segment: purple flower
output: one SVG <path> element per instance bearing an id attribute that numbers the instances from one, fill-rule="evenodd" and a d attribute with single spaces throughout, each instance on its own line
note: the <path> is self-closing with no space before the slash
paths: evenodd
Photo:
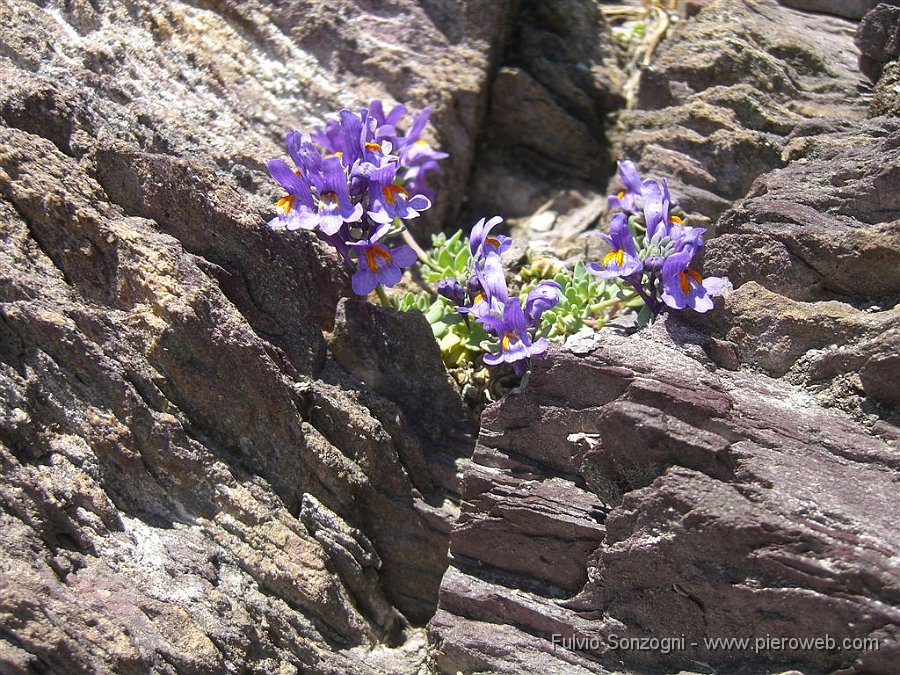
<path id="1" fill-rule="evenodd" d="M 286 138 L 286 148 L 293 162 L 301 173 L 301 176 L 308 177 L 322 172 L 322 157 L 319 150 L 313 142 L 309 134 L 302 134 L 298 131 L 291 131 Z"/>
<path id="2" fill-rule="evenodd" d="M 416 195 L 410 196 L 407 190 L 401 185 L 394 183 L 396 177 L 397 165 L 392 163 L 383 166 L 372 172 L 370 176 L 370 198 L 371 202 L 368 214 L 371 219 L 378 223 L 391 223 L 395 218 L 406 219 L 418 217 L 421 212 L 431 207 L 431 201 L 423 195 Z"/>
<path id="3" fill-rule="evenodd" d="M 511 239 L 503 235 L 496 235 L 492 236 L 490 232 L 495 226 L 503 221 L 503 217 L 496 216 L 487 221 L 483 218 L 478 221 L 472 229 L 470 236 L 470 251 L 473 259 L 478 260 L 487 257 L 492 254 L 500 254 L 508 249 L 511 245 Z"/>
<path id="4" fill-rule="evenodd" d="M 627 217 L 622 213 L 617 213 L 612 219 L 608 235 L 602 235 L 610 244 L 612 250 L 603 258 L 602 266 L 595 263 L 589 263 L 586 267 L 588 271 L 604 279 L 609 279 L 618 277 L 626 278 L 639 273 L 642 269 L 642 264 L 638 257 L 635 243 L 627 224 Z"/>
<path id="5" fill-rule="evenodd" d="M 416 167 L 431 163 L 437 166 L 437 160 L 443 160 L 450 156 L 448 153 L 436 150 L 425 141 L 421 140 L 416 140 L 415 142 L 405 147 L 402 154 L 402 162 L 405 166 Z"/>
<path id="6" fill-rule="evenodd" d="M 382 140 L 381 142 L 369 141 L 365 142 L 362 149 L 361 159 L 359 172 L 368 175 L 373 171 L 385 165 L 390 162 L 396 162 L 397 160 L 391 153 L 393 149 L 391 142 L 387 140 Z"/>
<path id="7" fill-rule="evenodd" d="M 392 249 L 377 242 L 389 231 L 389 224 L 379 225 L 367 240 L 355 242 L 349 242 L 347 245 L 357 250 L 358 264 L 357 269 L 351 280 L 352 289 L 357 295 L 365 296 L 372 292 L 378 284 L 390 288 L 400 281 L 402 274 L 402 269 L 411 266 L 417 259 L 416 252 L 409 246 L 403 244 Z"/>
<path id="8" fill-rule="evenodd" d="M 668 213 L 669 203 L 667 196 L 668 192 L 667 184 L 664 191 L 656 180 L 648 179 L 641 184 L 641 191 L 646 231 L 645 239 L 649 242 L 658 232 L 660 238 L 668 235 L 669 217 Z"/>
<path id="9" fill-rule="evenodd" d="M 347 109 L 342 109 L 339 113 L 339 120 L 328 120 L 324 127 L 317 128 L 309 141 L 315 140 L 328 154 L 339 156 L 344 166 L 350 167 L 359 159 L 366 136 L 366 125 L 369 112 L 364 108 L 359 115 Z"/>
<path id="10" fill-rule="evenodd" d="M 667 179 L 663 178 L 662 185 L 663 198 L 669 205 L 671 207 L 678 205 L 678 201 L 676 198 L 672 197 L 669 191 Z M 682 218 L 675 216 L 670 216 L 670 221 L 675 222 L 680 224 Z"/>
<path id="11" fill-rule="evenodd" d="M 698 312 L 703 313 L 713 308 L 713 302 L 711 297 L 721 294 L 725 282 L 723 278 L 711 277 L 703 279 L 699 273 L 688 266 L 693 256 L 693 251 L 687 250 L 670 255 L 665 261 L 662 271 L 662 278 L 663 290 L 661 299 L 667 305 L 675 309 L 682 309 L 688 307 Z"/>
<path id="12" fill-rule="evenodd" d="M 499 256 L 489 256 L 484 262 L 482 266 L 476 270 L 476 274 L 483 292 L 486 297 L 498 299 L 501 302 L 505 302 L 508 297 L 508 288 L 506 283 L 505 274 Z"/>
<path id="13" fill-rule="evenodd" d="M 672 225 L 669 232 L 670 239 L 674 245 L 675 253 L 687 250 L 691 251 L 691 258 L 702 248 L 704 243 L 702 236 L 706 228 L 698 228 L 687 226 L 682 226 L 679 222 Z M 677 216 L 672 216 L 672 218 L 677 218 Z"/>
<path id="14" fill-rule="evenodd" d="M 418 141 L 430 117 L 431 108 L 426 106 L 415 118 L 411 127 L 407 134 L 398 140 L 398 148 L 403 149 Z"/>
<path id="15" fill-rule="evenodd" d="M 671 228 L 678 226 L 682 226 L 683 220 L 680 216 L 669 213 L 669 208 L 677 203 L 670 195 L 667 180 L 663 179 L 662 184 L 649 178 L 643 182 L 641 189 L 647 241 L 652 240 L 655 236 L 659 239 L 671 235 Z"/>
<path id="16" fill-rule="evenodd" d="M 448 153 L 436 150 L 423 140 L 416 140 L 413 144 L 406 146 L 401 156 L 401 163 L 406 169 L 403 177 L 405 186 L 411 194 L 422 194 L 431 199 L 433 195 L 427 184 L 428 175 L 440 171 L 439 161 L 449 157 Z"/>
<path id="17" fill-rule="evenodd" d="M 466 294 L 465 290 L 457 279 L 453 278 L 445 278 L 437 282 L 437 293 L 446 298 L 459 307 L 464 307 L 466 303 Z"/>
<path id="18" fill-rule="evenodd" d="M 480 268 L 476 269 L 477 286 L 479 290 L 474 296 L 470 307 L 458 309 L 462 313 L 467 313 L 477 321 L 482 324 L 487 332 L 497 334 L 502 318 L 504 306 L 508 299 L 509 295 L 500 257 L 495 255 L 488 257 Z"/>
<path id="19" fill-rule="evenodd" d="M 626 189 L 619 191 L 617 194 L 608 196 L 608 202 L 610 207 L 616 209 L 621 209 L 630 213 L 637 213 L 635 199 L 641 192 L 641 181 L 640 176 L 634 163 L 629 160 L 620 160 L 618 163 L 618 173 Z"/>
<path id="20" fill-rule="evenodd" d="M 349 196 L 347 178 L 339 157 L 333 155 L 322 159 L 322 172 L 308 176 L 317 190 L 316 208 L 317 224 L 324 235 L 332 235 L 337 233 L 345 222 L 355 222 L 361 220 L 363 213 L 363 208 L 361 204 L 353 204 Z"/>
<path id="21" fill-rule="evenodd" d="M 344 166 L 350 167 L 361 157 L 364 143 L 364 118 L 368 114 L 364 109 L 362 118 L 349 110 L 344 109 L 340 111 L 341 148 L 337 151 Z"/>
<path id="22" fill-rule="evenodd" d="M 396 147 L 398 143 L 398 135 L 396 126 L 400 119 L 404 117 L 407 111 L 405 105 L 395 105 L 387 115 L 385 115 L 382 102 L 378 99 L 371 101 L 369 107 L 367 140 L 379 143 L 386 140 Z"/>
<path id="23" fill-rule="evenodd" d="M 318 221 L 312 196 L 308 184 L 295 173 L 284 160 L 276 159 L 267 163 L 270 174 L 288 193 L 276 202 L 277 216 L 268 223 L 269 227 L 276 230 L 314 229 Z"/>
<path id="24" fill-rule="evenodd" d="M 328 120 L 324 127 L 316 128 L 312 135 L 312 139 L 322 147 L 328 154 L 335 154 L 342 151 L 343 136 L 340 123 L 336 120 Z"/>
<path id="25" fill-rule="evenodd" d="M 535 327 L 539 324 L 542 314 L 546 311 L 553 308 L 560 300 L 562 288 L 560 284 L 554 281 L 545 280 L 536 285 L 527 295 L 524 308 L 524 313 L 530 327 Z"/>
<path id="26" fill-rule="evenodd" d="M 499 337 L 499 353 L 484 354 L 484 361 L 486 365 L 493 366 L 505 362 L 510 364 L 518 375 L 525 371 L 529 358 L 545 353 L 549 344 L 546 338 L 541 338 L 532 343 L 528 330 L 528 325 L 519 299 L 514 297 L 508 300 L 504 305 L 502 318 L 497 325 L 495 334 Z"/>

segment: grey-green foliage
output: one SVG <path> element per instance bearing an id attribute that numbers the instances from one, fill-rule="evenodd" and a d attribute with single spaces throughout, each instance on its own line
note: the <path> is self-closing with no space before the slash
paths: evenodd
<path id="1" fill-rule="evenodd" d="M 414 308 L 423 312 L 430 324 L 434 335 L 440 346 L 444 361 L 449 366 L 459 366 L 474 361 L 482 352 L 481 343 L 490 338 L 477 322 L 464 320 L 450 301 L 441 296 L 434 296 L 426 292 L 415 294 L 408 292 L 396 301 L 396 308 L 404 312 Z M 468 240 L 462 236 L 462 231 L 458 231 L 448 238 L 442 232 L 432 237 L 431 265 L 423 265 L 421 272 L 423 279 L 432 286 L 442 279 L 450 277 L 464 280 L 470 273 L 471 255 Z"/>
<path id="2" fill-rule="evenodd" d="M 552 309 L 544 313 L 539 334 L 555 342 L 561 342 L 584 327 L 599 328 L 610 318 L 624 311 L 639 309 L 643 303 L 632 293 L 624 292 L 618 284 L 600 279 L 587 271 L 583 262 L 579 261 L 571 272 L 556 265 L 527 264 L 517 277 L 523 302 L 528 291 L 542 279 L 552 279 L 561 285 L 561 301 Z M 484 352 L 485 343 L 492 340 L 477 322 L 464 320 L 450 300 L 425 292 L 415 294 L 408 292 L 394 301 L 400 311 L 418 309 L 426 316 L 440 345 L 443 357 L 448 366 L 461 366 L 474 361 Z M 463 237 L 461 230 L 448 237 L 441 233 L 433 237 L 430 263 L 422 267 L 422 278 L 432 286 L 445 277 L 455 278 L 464 284 L 470 275 L 471 256 L 468 239 Z"/>
<path id="3" fill-rule="evenodd" d="M 583 262 L 578 260 L 573 271 L 561 270 L 552 276 L 553 280 L 560 284 L 562 290 L 560 302 L 552 309 L 544 313 L 539 334 L 554 342 L 563 342 L 567 336 L 574 334 L 586 326 L 600 328 L 609 316 L 617 313 L 624 305 L 620 287 L 614 283 L 609 283 L 588 272 Z"/>
<path id="4" fill-rule="evenodd" d="M 450 277 L 459 279 L 468 276 L 470 269 L 471 255 L 468 238 L 461 236 L 463 231 L 459 230 L 448 238 L 443 232 L 432 236 L 432 252 L 430 256 L 433 264 L 424 268 L 422 272 L 424 279 L 432 284 L 442 279 Z"/>

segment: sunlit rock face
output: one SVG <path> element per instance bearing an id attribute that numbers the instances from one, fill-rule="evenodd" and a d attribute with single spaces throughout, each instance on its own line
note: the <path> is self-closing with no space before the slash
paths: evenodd
<path id="1" fill-rule="evenodd" d="M 751 0 L 692 3 L 691 17 L 674 26 L 639 79 L 636 108 L 605 117 L 623 105 L 624 63 L 594 0 L 542 2 L 104 2 L 34 3 L 16 0 L 0 4 L 0 562 L 0 670 L 16 673 L 268 673 L 565 672 L 691 668 L 695 660 L 720 668 L 891 671 L 897 658 L 895 493 L 898 388 L 898 126 L 880 113 L 895 109 L 896 62 L 887 63 L 874 99 L 853 45 L 857 22 L 873 3 Z M 375 97 L 434 109 L 425 137 L 448 153 L 433 209 L 412 223 L 419 234 L 465 225 L 458 212 L 494 208 L 532 223 L 517 224 L 563 260 L 590 248 L 578 236 L 607 216 L 605 192 L 615 156 L 629 156 L 651 177 L 665 176 L 696 224 L 708 227 L 704 272 L 730 277 L 735 288 L 702 318 L 686 314 L 634 335 L 613 329 L 550 351 L 525 390 L 487 408 L 480 431 L 447 377 L 425 321 L 351 300 L 349 275 L 329 248 L 307 235 L 280 236 L 265 229 L 281 192 L 264 170 L 290 129 L 310 129 L 345 106 L 357 109 Z M 880 640 L 880 651 L 717 653 L 608 651 L 609 637 L 827 634 Z"/>
<path id="2" fill-rule="evenodd" d="M 897 425 L 900 220 L 898 157 L 900 126 L 881 112 L 890 106 L 886 88 L 873 92 L 857 65 L 856 23 L 834 16 L 854 3 L 709 2 L 665 38 L 652 64 L 642 72 L 635 109 L 621 112 L 610 134 L 614 147 L 653 177 L 665 177 L 695 224 L 708 227 L 703 274 L 728 276 L 734 286 L 710 313 L 673 315 L 640 332 L 609 328 L 573 339 L 537 366 L 526 390 L 486 409 L 472 465 L 464 474 L 461 513 L 451 535 L 451 563 L 442 583 L 439 610 L 428 627 L 443 672 L 673 672 L 705 664 L 731 673 L 769 670 L 891 672 L 899 656 L 895 560 L 899 552 L 890 499 L 900 468 Z M 820 637 L 848 639 L 847 647 L 786 649 L 764 643 L 754 652 L 718 648 L 704 639 L 745 636 Z M 784 4 L 833 14 L 803 13 Z M 857 20 L 872 3 L 858 3 Z"/>
<path id="3" fill-rule="evenodd" d="M 264 229 L 280 193 L 265 171 L 265 159 L 285 155 L 282 140 L 287 130 L 312 128 L 344 106 L 356 108 L 377 97 L 434 109 L 427 136 L 452 154 L 438 188 L 442 205 L 422 230 L 432 229 L 459 203 L 487 100 L 488 68 L 510 12 L 501 2 L 468 3 L 460 12 L 409 1 L 373 15 L 350 3 L 66 3 L 62 6 L 15 2 L 0 5 L 0 424 L 3 583 L 0 652 L 3 672 L 402 672 L 417 669 L 425 654 L 407 624 L 425 622 L 435 610 L 458 486 L 456 460 L 471 453 L 470 429 L 456 400 L 452 430 L 436 439 L 423 433 L 390 398 L 421 389 L 441 361 L 430 352 L 418 359 L 431 370 L 411 371 L 383 396 L 343 370 L 330 357 L 322 331 L 332 331 L 338 298 L 349 293 L 348 277 L 334 257 L 308 236 L 280 237 Z M 409 328 L 387 326 L 384 339 L 410 339 Z M 402 653 L 380 648 L 407 640 L 412 647 Z"/>

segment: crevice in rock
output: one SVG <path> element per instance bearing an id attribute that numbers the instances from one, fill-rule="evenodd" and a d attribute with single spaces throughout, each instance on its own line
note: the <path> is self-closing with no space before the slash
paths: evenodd
<path id="1" fill-rule="evenodd" d="M 41 237 L 37 229 L 16 201 L 12 195 L 4 193 L 3 196 L 5 200 L 14 210 L 21 220 L 26 226 L 30 237 L 35 243 L 41 252 L 52 264 L 59 272 L 62 278 L 68 286 L 74 290 L 78 290 L 78 284 L 74 283 L 61 260 L 59 256 L 54 254 L 53 247 L 50 246 L 48 242 Z"/>
<path id="2" fill-rule="evenodd" d="M 568 189 L 590 193 L 599 189 L 613 171 L 608 158 L 609 144 L 605 136 L 606 115 L 624 103 L 617 89 L 619 77 L 608 47 L 608 29 L 597 4 L 591 0 L 569 0 L 552 3 L 518 0 L 513 6 L 514 17 L 490 75 L 486 117 L 479 130 L 462 219 L 466 225 L 485 215 L 501 214 L 510 219 L 533 214 L 542 203 Z"/>

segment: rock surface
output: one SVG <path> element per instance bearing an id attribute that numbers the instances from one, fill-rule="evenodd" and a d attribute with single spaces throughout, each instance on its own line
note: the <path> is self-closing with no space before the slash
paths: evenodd
<path id="1" fill-rule="evenodd" d="M 635 160 L 644 170 L 666 175 L 685 209 L 715 221 L 732 202 L 744 196 L 757 176 L 785 165 L 784 150 L 795 130 L 809 119 L 838 118 L 846 122 L 864 117 L 865 111 L 857 99 L 864 82 L 858 70 L 852 41 L 856 25 L 835 17 L 807 14 L 782 7 L 771 0 L 711 3 L 693 19 L 677 26 L 662 44 L 652 65 L 641 72 L 637 109 L 620 116 L 620 128 L 616 138 L 623 154 Z"/>
<path id="2" fill-rule="evenodd" d="M 605 115 L 624 104 L 620 91 L 624 77 L 616 61 L 608 26 L 595 0 L 561 0 L 551 3 L 534 0 L 522 0 L 498 63 L 502 66 L 493 82 L 490 94 L 489 116 L 481 133 L 464 215 L 474 223 L 481 215 L 498 213 L 508 218 L 526 217 L 559 192 L 562 184 L 589 194 L 612 172 L 605 129 Z"/>
<path id="3" fill-rule="evenodd" d="M 867 12 L 879 4 L 879 0 L 778 0 L 782 5 L 811 12 L 825 13 L 851 19 L 862 19 Z"/>
<path id="4" fill-rule="evenodd" d="M 438 141 L 453 156 L 440 186 L 445 206 L 459 203 L 487 100 L 489 68 L 511 16 L 505 3 L 475 2 L 451 11 L 437 3 L 399 2 L 382 11 L 362 12 L 355 2 L 319 4 L 106 2 L 47 4 L 0 3 L 0 453 L 3 477 L 0 487 L 0 670 L 6 672 L 115 673 L 265 672 L 342 673 L 417 672 L 426 656 L 421 634 L 407 628 L 409 622 L 424 623 L 434 612 L 458 490 L 458 460 L 472 451 L 464 426 L 434 439 L 408 410 L 406 384 L 426 386 L 415 369 L 388 390 L 350 375 L 331 358 L 322 331 L 332 331 L 338 298 L 349 293 L 346 271 L 309 236 L 277 237 L 264 229 L 276 194 L 262 162 L 280 154 L 283 134 L 375 97 L 433 105 Z M 380 325 L 388 342 L 408 338 L 417 326 Z M 424 378 L 443 371 L 439 356 L 418 355 Z"/>
<path id="5" fill-rule="evenodd" d="M 769 1 L 711 2 L 667 37 L 641 78 L 638 109 L 620 113 L 613 146 L 656 177 L 666 176 L 692 220 L 708 228 L 705 273 L 727 275 L 734 286 L 709 314 L 669 318 L 631 336 L 611 329 L 573 339 L 537 366 L 526 390 L 486 409 L 472 466 L 464 473 L 462 512 L 451 534 L 451 565 L 443 579 L 438 612 L 428 626 L 441 672 L 517 673 L 666 672 L 894 672 L 900 659 L 897 560 L 900 553 L 891 498 L 900 476 L 898 397 L 900 221 L 897 120 L 878 116 L 868 85 L 857 68 L 853 40 L 856 25 L 836 17 L 802 13 Z M 827 634 L 839 642 L 830 650 L 755 644 L 754 638 L 823 638 Z M 874 3 L 783 3 L 860 18 Z M 749 645 L 712 648 L 705 638 L 749 638 Z"/>
<path id="6" fill-rule="evenodd" d="M 693 668 L 700 662 L 731 673 L 796 668 L 808 673 L 850 668 L 855 672 L 888 673 L 900 657 L 897 557 L 900 553 L 892 496 L 900 479 L 900 451 L 867 433 L 845 414 L 824 410 L 804 390 L 757 374 L 718 369 L 707 355 L 711 339 L 669 319 L 629 337 L 610 329 L 571 342 L 538 365 L 526 390 L 486 409 L 473 466 L 465 473 L 462 512 L 451 537 L 451 566 L 442 583 L 440 609 L 430 625 L 442 672 L 606 672 L 604 668 L 637 670 Z M 705 649 L 703 639 L 722 637 L 822 637 L 878 640 L 878 648 L 800 649 Z M 621 648 L 623 638 L 682 638 L 672 650 Z M 578 646 L 566 648 L 562 640 L 576 638 Z"/>
<path id="7" fill-rule="evenodd" d="M 858 28 L 854 42 L 860 52 L 860 68 L 874 81 L 878 80 L 884 64 L 896 59 L 900 54 L 900 3 L 882 2 L 873 7 L 862 19 Z"/>
<path id="8" fill-rule="evenodd" d="M 898 330 L 896 121 L 877 116 L 891 110 L 889 64 L 874 96 L 855 65 L 854 22 L 787 9 L 771 0 L 714 1 L 672 31 L 642 75 L 640 109 L 623 113 L 611 132 L 603 117 L 622 104 L 620 70 L 603 16 L 594 0 L 359 3 L 83 1 L 39 4 L 17 0 L 0 4 L 0 557 L 0 671 L 14 673 L 418 673 L 428 671 L 581 673 L 697 667 L 696 660 L 729 670 L 790 667 L 891 673 L 898 658 L 897 542 L 891 498 L 897 485 Z M 603 216 L 610 147 L 635 158 L 644 170 L 668 173 L 686 208 L 710 230 L 706 270 L 728 274 L 736 287 L 713 313 L 628 336 L 610 331 L 551 353 L 526 391 L 487 409 L 475 456 L 473 428 L 440 362 L 425 321 L 347 299 L 347 275 L 334 256 L 308 236 L 278 237 L 262 228 L 277 195 L 262 162 L 281 153 L 282 134 L 375 97 L 433 105 L 432 138 L 451 153 L 432 218 L 415 224 L 423 233 L 452 218 L 462 204 L 521 217 L 550 244 L 579 248 L 574 236 Z M 611 636 L 757 636 L 766 634 L 876 638 L 881 649 L 722 651 L 609 651 Z M 860 17 L 873 3 L 810 2 L 808 8 Z M 576 650 L 552 643 L 553 633 L 583 640 Z"/>
<path id="9" fill-rule="evenodd" d="M 704 269 L 708 274 L 726 276 L 736 288 L 751 281 L 758 285 L 733 294 L 725 304 L 725 312 L 704 317 L 703 324 L 725 342 L 719 355 L 736 368 L 741 362 L 807 386 L 823 402 L 858 414 L 863 409 L 881 416 L 894 414 L 869 398 L 858 380 L 862 359 L 846 359 L 827 368 L 815 366 L 831 351 L 854 350 L 875 335 L 897 325 L 896 299 L 900 293 L 900 203 L 896 203 L 899 128 L 895 118 L 869 116 L 873 96 L 857 65 L 853 42 L 857 24 L 835 17 L 794 11 L 769 0 L 740 2 L 713 2 L 667 37 L 654 63 L 642 72 L 637 110 L 623 112 L 614 138 L 621 151 L 653 175 L 665 176 L 694 223 L 708 228 Z M 836 311 L 854 326 L 872 328 L 836 330 Z M 760 286 L 771 292 L 762 299 Z M 827 303 L 844 303 L 839 310 Z"/>

